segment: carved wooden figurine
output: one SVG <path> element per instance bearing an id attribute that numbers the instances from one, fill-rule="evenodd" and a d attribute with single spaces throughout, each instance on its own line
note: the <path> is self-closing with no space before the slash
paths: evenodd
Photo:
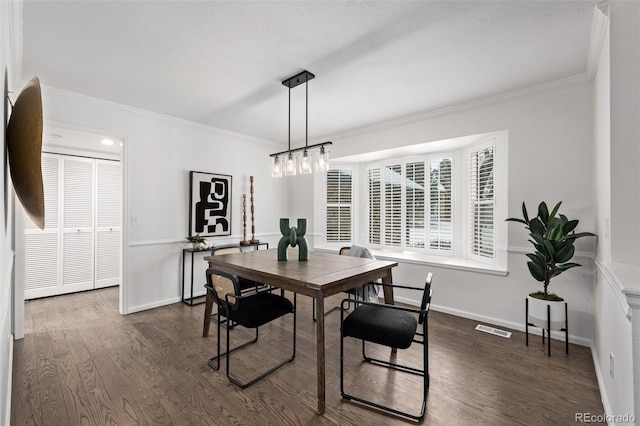
<path id="1" fill-rule="evenodd" d="M 255 238 L 255 234 L 254 213 L 254 189 L 253 184 L 254 180 L 253 176 L 250 176 L 250 197 L 251 207 L 250 205 L 251 211 L 251 221 L 252 237 L 250 241 L 251 244 L 258 244 L 261 242 Z"/>
<path id="2" fill-rule="evenodd" d="M 243 194 L 243 240 L 239 244 L 245 246 L 250 244 L 250 242 L 247 238 L 247 202 L 246 197 L 247 199 L 247 194 Z"/>

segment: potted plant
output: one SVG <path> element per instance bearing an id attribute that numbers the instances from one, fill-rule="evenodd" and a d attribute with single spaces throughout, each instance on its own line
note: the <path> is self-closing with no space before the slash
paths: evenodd
<path id="1" fill-rule="evenodd" d="M 188 236 L 187 235 L 186 240 L 192 243 L 194 251 L 199 249 L 205 244 L 206 240 L 201 235 L 197 233 L 196 235 L 192 236 Z"/>
<path id="2" fill-rule="evenodd" d="M 533 244 L 535 252 L 525 254 L 529 259 L 527 264 L 532 277 L 543 284 L 543 289 L 529 294 L 529 321 L 539 327 L 557 330 L 562 328 L 565 322 L 564 299 L 548 291 L 551 279 L 570 269 L 582 265 L 570 261 L 575 253 L 574 242 L 579 238 L 596 235 L 589 232 L 575 233 L 579 220 L 570 220 L 564 215 L 558 213 L 562 202 L 558 202 L 550 213 L 545 202 L 540 203 L 536 217 L 530 219 L 524 201 L 522 207 L 523 218 L 509 218 L 505 220 L 524 224 L 531 238 L 529 242 Z M 551 327 L 547 323 L 547 305 L 551 305 Z"/>

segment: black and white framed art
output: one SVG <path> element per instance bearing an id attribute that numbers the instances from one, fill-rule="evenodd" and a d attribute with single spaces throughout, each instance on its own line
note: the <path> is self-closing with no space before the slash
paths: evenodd
<path id="1" fill-rule="evenodd" d="M 197 234 L 204 236 L 224 236 L 231 235 L 231 204 L 232 176 L 226 175 L 194 171 L 190 171 L 190 189 L 189 236 L 193 236 Z"/>

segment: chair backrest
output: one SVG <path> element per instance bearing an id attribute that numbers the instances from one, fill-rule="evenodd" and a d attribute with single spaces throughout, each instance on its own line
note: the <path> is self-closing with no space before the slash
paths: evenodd
<path id="1" fill-rule="evenodd" d="M 339 253 L 341 255 L 349 255 L 350 247 L 351 246 L 348 246 L 340 248 Z"/>
<path id="2" fill-rule="evenodd" d="M 432 283 L 433 273 L 429 272 L 426 279 L 425 286 L 421 303 L 420 310 L 423 311 L 428 311 L 428 305 L 430 304 L 432 293 L 431 285 Z M 418 320 L 419 324 L 423 324 L 425 313 L 421 313 Z"/>
<path id="3" fill-rule="evenodd" d="M 241 253 L 242 251 L 241 247 L 238 245 L 228 245 L 226 246 L 221 246 L 212 248 L 211 253 L 211 255 L 218 255 L 234 253 Z"/>
<path id="4" fill-rule="evenodd" d="M 213 291 L 213 296 L 217 304 L 225 303 L 226 299 L 225 298 L 227 294 L 231 294 L 240 295 L 240 286 L 238 276 L 211 268 L 206 271 L 207 284 Z M 235 304 L 235 298 L 231 297 L 230 296 L 229 301 L 231 304 Z"/>
<path id="5" fill-rule="evenodd" d="M 356 245 L 352 245 L 349 249 L 348 255 L 353 257 L 366 258 L 375 260 L 375 257 L 369 248 L 362 246 Z"/>

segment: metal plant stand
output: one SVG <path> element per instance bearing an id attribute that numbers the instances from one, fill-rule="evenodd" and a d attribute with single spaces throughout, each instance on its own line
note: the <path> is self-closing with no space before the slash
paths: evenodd
<path id="1" fill-rule="evenodd" d="M 547 304 L 547 330 L 548 344 L 547 342 L 548 350 L 548 357 L 552 356 L 551 355 L 551 328 L 551 307 Z M 525 322 L 526 346 L 530 345 L 529 344 L 529 326 L 538 327 L 534 324 L 529 322 L 529 300 L 525 298 L 526 305 Z M 565 331 L 565 351 L 568 356 L 569 351 L 568 328 L 568 306 L 565 301 L 565 320 L 564 327 L 558 331 Z M 542 342 L 544 346 L 545 340 L 545 329 L 541 327 L 542 333 Z"/>

